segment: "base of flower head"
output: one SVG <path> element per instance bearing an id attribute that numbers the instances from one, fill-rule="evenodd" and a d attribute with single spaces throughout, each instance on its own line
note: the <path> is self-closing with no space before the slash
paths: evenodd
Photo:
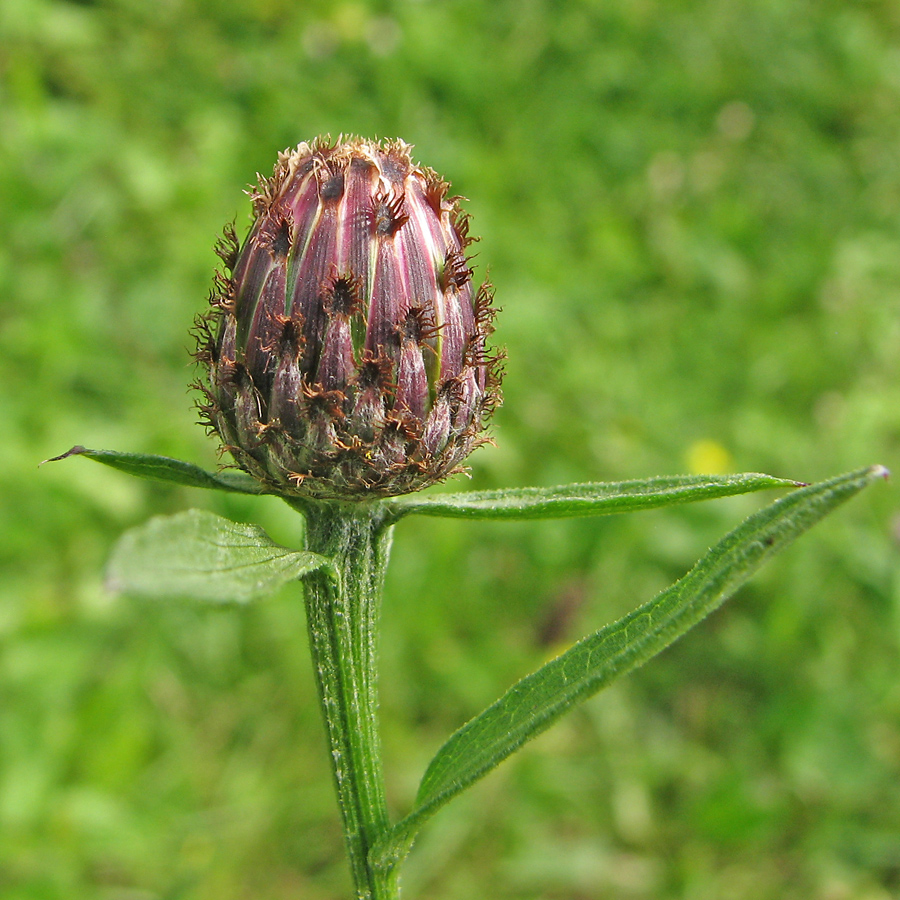
<path id="1" fill-rule="evenodd" d="M 210 388 L 199 382 L 194 385 L 205 397 L 197 404 L 203 423 L 222 438 L 222 450 L 228 451 L 239 467 L 266 485 L 272 493 L 323 500 L 359 500 L 400 495 L 421 489 L 467 470 L 462 463 L 473 450 L 491 440 L 482 433 L 483 422 L 500 400 L 493 373 L 477 398 L 467 394 L 470 387 L 461 379 L 445 385 L 425 421 L 393 411 L 384 414 L 366 438 L 357 433 L 366 420 L 354 419 L 343 411 L 353 403 L 343 392 L 325 392 L 320 386 L 308 387 L 302 392 L 306 404 L 321 406 L 318 414 L 300 419 L 306 426 L 298 431 L 296 421 L 289 431 L 277 420 L 263 421 L 263 406 L 256 399 L 235 405 L 243 419 L 240 423 L 230 410 L 221 408 Z M 252 386 L 245 386 L 244 393 L 252 397 L 256 390 Z M 497 368 L 497 360 L 491 359 L 490 366 Z"/>

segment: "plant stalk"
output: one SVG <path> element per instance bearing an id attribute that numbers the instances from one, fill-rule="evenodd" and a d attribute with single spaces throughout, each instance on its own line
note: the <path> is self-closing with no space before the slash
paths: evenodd
<path id="1" fill-rule="evenodd" d="M 296 503 L 306 517 L 306 549 L 332 558 L 335 569 L 317 571 L 303 576 L 308 630 L 320 702 L 326 728 L 333 774 L 357 900 L 399 900 L 398 868 L 394 862 L 373 867 L 369 860 L 370 849 L 389 830 L 377 714 L 377 631 L 384 577 L 393 529 L 381 504 L 319 502 Z"/>

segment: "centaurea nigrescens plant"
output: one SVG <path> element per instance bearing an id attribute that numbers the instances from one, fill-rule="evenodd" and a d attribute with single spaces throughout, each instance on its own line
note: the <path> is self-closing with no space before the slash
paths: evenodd
<path id="1" fill-rule="evenodd" d="M 195 510 L 154 520 L 125 534 L 113 552 L 107 579 L 113 590 L 156 597 L 188 596 L 211 602 L 249 602 L 297 579 L 303 584 L 310 644 L 354 887 L 359 900 L 399 898 L 399 869 L 423 823 L 439 809 L 575 705 L 652 657 L 730 597 L 764 561 L 887 470 L 877 465 L 812 485 L 765 475 L 680 476 L 618 482 L 407 497 L 460 471 L 464 459 L 484 440 L 484 427 L 499 399 L 501 354 L 489 347 L 494 312 L 490 285 L 473 288 L 468 218 L 437 173 L 413 163 L 405 143 L 317 139 L 280 155 L 273 176 L 252 189 L 253 224 L 242 245 L 230 226 L 216 249 L 224 264 L 216 277 L 208 313 L 196 322 L 201 417 L 242 471 L 207 472 L 191 464 L 164 457 L 74 448 L 59 458 L 80 454 L 140 477 L 223 491 L 277 495 L 305 517 L 305 549 L 293 550 L 275 544 L 262 530 Z M 394 524 L 409 515 L 491 519 L 554 518 L 614 514 L 771 488 L 789 492 L 727 534 L 682 579 L 636 610 L 584 639 L 510 688 L 501 698 L 454 733 L 427 766 L 412 810 L 397 823 L 388 819 L 378 730 L 376 651 L 380 601 Z"/>

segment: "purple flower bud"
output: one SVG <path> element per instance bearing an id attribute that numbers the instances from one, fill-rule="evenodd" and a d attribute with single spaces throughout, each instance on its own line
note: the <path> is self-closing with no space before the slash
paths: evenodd
<path id="1" fill-rule="evenodd" d="M 326 137 L 281 153 L 272 176 L 252 190 L 254 222 L 242 246 L 229 226 L 217 249 L 225 268 L 216 276 L 209 315 L 198 321 L 198 359 L 209 368 L 200 413 L 240 466 L 278 493 L 326 499 L 361 499 L 412 492 L 456 473 L 470 452 L 485 441 L 483 427 L 499 400 L 500 354 L 486 350 L 494 313 L 489 283 L 474 291 L 466 249 L 475 239 L 468 234 L 469 221 L 443 180 L 431 170 L 412 163 L 406 143 L 349 139 L 331 143 Z"/>

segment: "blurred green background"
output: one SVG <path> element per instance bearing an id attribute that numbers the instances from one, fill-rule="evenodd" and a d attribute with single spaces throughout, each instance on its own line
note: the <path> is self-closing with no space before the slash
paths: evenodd
<path id="1" fill-rule="evenodd" d="M 350 893 L 296 590 L 249 609 L 160 606 L 107 595 L 101 570 L 116 535 L 150 516 L 196 506 L 265 526 L 277 540 L 297 546 L 300 522 L 279 500 L 215 495 L 141 482 L 83 460 L 36 466 L 73 445 L 168 454 L 213 467 L 216 447 L 193 422 L 187 331 L 211 284 L 214 240 L 225 221 L 250 222 L 243 186 L 272 167 L 277 151 L 322 132 L 402 137 L 471 201 L 480 275 L 489 267 L 503 311 L 497 335 L 510 354 L 494 448 L 479 450 L 460 489 L 710 471 L 759 471 L 811 480 L 877 461 L 900 470 L 900 5 L 888 0 L 399 0 L 370 3 L 269 0 L 0 0 L 0 895 L 6 900 L 340 900 Z M 647 667 L 593 699 L 440 814 L 422 835 L 405 870 L 406 897 L 442 900 L 658 900 L 880 900 L 900 896 L 900 517 L 895 483 L 874 487 L 766 568 L 737 598 Z M 701 506 L 606 520 L 511 524 L 407 521 L 398 526 L 384 612 L 382 706 L 391 808 L 406 811 L 427 760 L 452 730 L 562 646 L 654 595 L 764 498 L 744 497 Z"/>

